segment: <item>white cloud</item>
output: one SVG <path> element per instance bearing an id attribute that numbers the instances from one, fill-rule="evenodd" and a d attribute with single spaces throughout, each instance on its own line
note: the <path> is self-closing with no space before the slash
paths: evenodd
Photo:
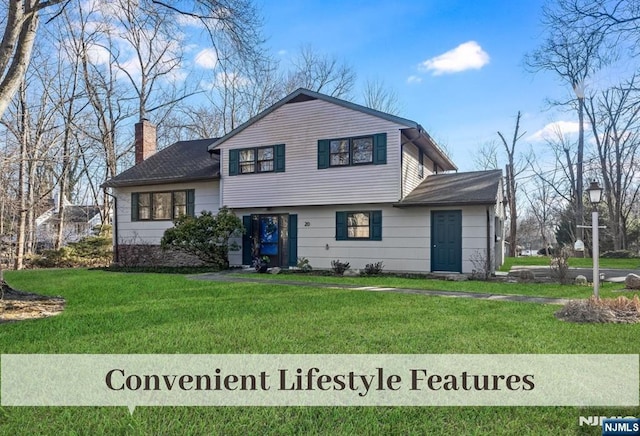
<path id="1" fill-rule="evenodd" d="M 279 56 L 284 56 L 288 54 L 287 50 L 281 49 L 283 50 L 279 50 L 278 53 Z"/>
<path id="2" fill-rule="evenodd" d="M 87 55 L 90 62 L 96 65 L 105 65 L 111 62 L 111 55 L 109 51 L 104 47 L 99 45 L 93 44 L 89 44 L 87 48 Z"/>
<path id="3" fill-rule="evenodd" d="M 410 84 L 417 84 L 422 82 L 422 78 L 418 76 L 414 75 L 412 75 L 407 78 L 407 83 Z"/>
<path id="4" fill-rule="evenodd" d="M 178 14 L 176 22 L 181 26 L 186 26 L 198 29 L 205 29 L 205 25 L 202 20 L 196 17 L 182 14 Z"/>
<path id="5" fill-rule="evenodd" d="M 197 53 L 195 57 L 195 61 L 196 65 L 206 69 L 215 69 L 217 64 L 218 60 L 217 54 L 215 50 L 211 48 L 206 48 Z"/>
<path id="6" fill-rule="evenodd" d="M 539 141 L 555 139 L 562 135 L 578 133 L 579 129 L 579 123 L 572 121 L 556 121 L 545 125 L 544 127 L 528 137 L 527 140 L 532 141 Z"/>
<path id="7" fill-rule="evenodd" d="M 455 48 L 435 57 L 429 59 L 419 64 L 419 70 L 427 72 L 431 71 L 434 76 L 438 75 L 456 73 L 472 69 L 479 69 L 489 63 L 490 57 L 476 41 L 469 41 L 459 45 Z"/>

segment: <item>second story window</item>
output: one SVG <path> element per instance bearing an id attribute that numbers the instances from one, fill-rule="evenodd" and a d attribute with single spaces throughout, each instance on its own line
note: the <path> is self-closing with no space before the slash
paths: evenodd
<path id="1" fill-rule="evenodd" d="M 239 169 L 241 174 L 251 173 L 255 173 L 255 149 L 243 149 L 245 150 L 240 150 L 239 155 Z"/>
<path id="2" fill-rule="evenodd" d="M 371 164 L 377 165 L 382 164 L 386 164 L 386 146 L 386 133 L 357 137 L 321 140 L 318 141 L 318 169 Z"/>
<path id="3" fill-rule="evenodd" d="M 229 176 L 241 174 L 265 173 L 274 172 L 285 172 L 285 144 L 279 144 L 277 145 L 229 150 Z"/>
<path id="4" fill-rule="evenodd" d="M 330 142 L 330 166 L 342 166 L 373 163 L 373 136 L 364 137 L 332 140 Z"/>

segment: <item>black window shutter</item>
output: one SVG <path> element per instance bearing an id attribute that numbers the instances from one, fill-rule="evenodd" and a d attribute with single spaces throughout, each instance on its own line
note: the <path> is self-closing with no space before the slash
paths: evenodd
<path id="1" fill-rule="evenodd" d="M 191 189 L 186 191 L 186 214 L 189 216 L 195 216 L 195 190 Z"/>
<path id="2" fill-rule="evenodd" d="M 336 212 L 336 240 L 347 240 L 347 212 Z"/>
<path id="3" fill-rule="evenodd" d="M 131 196 L 131 221 L 138 221 L 139 219 L 139 193 L 132 193 Z"/>
<path id="4" fill-rule="evenodd" d="M 275 155 L 275 159 L 274 172 L 285 172 L 285 144 L 279 144 L 274 146 Z"/>
<path id="5" fill-rule="evenodd" d="M 318 140 L 318 169 L 324 169 L 329 168 L 330 164 L 330 140 Z"/>
<path id="6" fill-rule="evenodd" d="M 297 264 L 298 253 L 297 250 L 298 246 L 297 242 L 298 236 L 298 228 L 297 224 L 298 222 L 298 218 L 297 214 L 289 214 L 288 230 L 288 234 L 289 242 L 288 240 L 289 262 L 289 266 L 296 266 Z"/>
<path id="7" fill-rule="evenodd" d="M 424 176 L 424 154 L 422 150 L 420 149 L 417 151 L 419 152 L 418 159 L 419 159 L 418 176 L 419 178 L 423 178 Z"/>
<path id="8" fill-rule="evenodd" d="M 242 239 L 242 261 L 243 265 L 251 265 L 253 260 L 252 234 L 252 217 L 249 215 L 247 215 L 242 217 L 245 232 Z"/>
<path id="9" fill-rule="evenodd" d="M 229 174 L 230 176 L 234 176 L 238 174 L 239 170 L 239 151 L 237 150 L 229 150 Z"/>
<path id="10" fill-rule="evenodd" d="M 374 146 L 374 150 L 373 163 L 377 165 L 380 164 L 387 164 L 387 136 L 385 132 L 380 134 L 375 134 L 373 138 Z"/>
<path id="11" fill-rule="evenodd" d="M 370 214 L 370 239 L 373 240 L 378 241 L 382 240 L 382 211 L 371 211 Z"/>

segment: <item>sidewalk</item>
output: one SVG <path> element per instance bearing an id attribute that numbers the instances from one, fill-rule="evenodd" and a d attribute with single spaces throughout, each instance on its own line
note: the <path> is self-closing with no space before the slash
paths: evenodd
<path id="1" fill-rule="evenodd" d="M 427 290 L 407 288 L 398 288 L 363 286 L 332 283 L 319 283 L 271 279 L 263 279 L 248 277 L 236 277 L 224 272 L 208 273 L 190 276 L 189 279 L 241 283 L 262 283 L 275 284 L 289 286 L 298 286 L 365 291 L 374 292 L 388 292 L 406 294 L 415 294 L 429 296 L 438 296 L 458 298 L 466 298 L 499 301 L 521 302 L 530 303 L 563 305 L 570 301 L 569 299 L 507 295 L 480 293 L 476 293 L 461 291 Z"/>

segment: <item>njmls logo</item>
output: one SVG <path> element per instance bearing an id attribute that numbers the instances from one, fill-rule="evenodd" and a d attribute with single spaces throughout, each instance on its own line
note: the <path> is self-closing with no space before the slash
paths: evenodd
<path id="1" fill-rule="evenodd" d="M 618 420 L 627 419 L 638 419 L 631 416 L 626 417 L 618 416 L 613 417 L 601 416 L 589 416 L 585 417 L 580 415 L 579 420 L 579 426 L 598 426 L 602 427 L 604 420 L 611 419 L 620 419 Z"/>

